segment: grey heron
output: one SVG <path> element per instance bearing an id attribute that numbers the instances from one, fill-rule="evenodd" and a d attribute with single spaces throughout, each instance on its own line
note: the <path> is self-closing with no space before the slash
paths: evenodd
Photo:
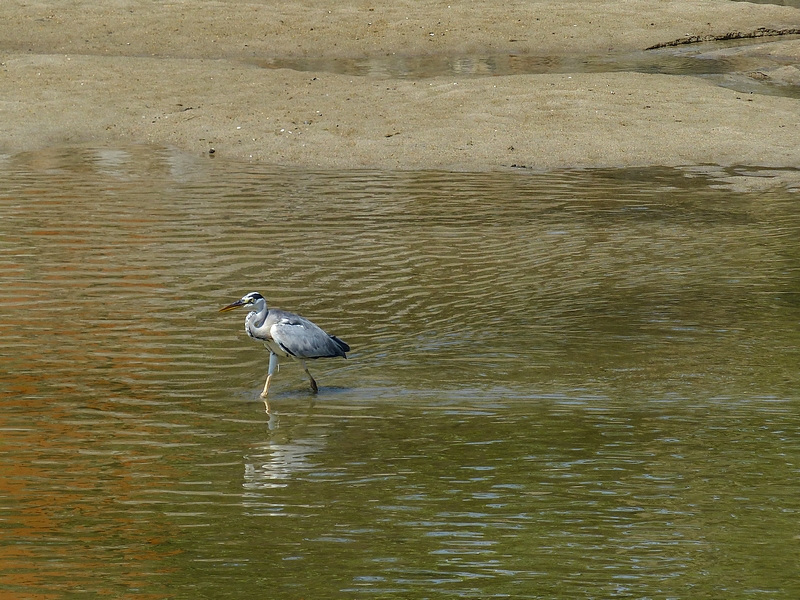
<path id="1" fill-rule="evenodd" d="M 263 296 L 257 292 L 251 292 L 234 302 L 220 309 L 219 312 L 225 312 L 241 307 L 253 307 L 245 318 L 245 331 L 249 337 L 264 344 L 270 353 L 268 374 L 261 397 L 266 399 L 272 375 L 279 369 L 279 357 L 289 357 L 299 362 L 309 379 L 314 393 L 318 392 L 318 385 L 307 368 L 305 360 L 332 357 L 346 357 L 346 352 L 350 351 L 349 345 L 335 336 L 328 334 L 313 322 L 297 314 L 277 309 L 269 309 Z"/>

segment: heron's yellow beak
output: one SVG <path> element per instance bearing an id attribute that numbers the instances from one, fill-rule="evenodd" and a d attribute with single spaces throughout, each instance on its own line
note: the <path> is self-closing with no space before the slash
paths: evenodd
<path id="1" fill-rule="evenodd" d="M 237 301 L 230 304 L 220 309 L 219 308 L 219 312 L 227 312 L 235 309 L 244 305 L 244 302 L 241 300 L 237 300 Z"/>

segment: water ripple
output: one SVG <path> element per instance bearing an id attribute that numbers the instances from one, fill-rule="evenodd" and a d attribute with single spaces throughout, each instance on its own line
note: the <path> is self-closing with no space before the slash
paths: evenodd
<path id="1" fill-rule="evenodd" d="M 186 597 L 393 595 L 608 597 L 616 595 L 689 596 L 728 576 L 726 564 L 776 564 L 792 554 L 796 496 L 798 353 L 798 195 L 779 188 L 754 195 L 718 187 L 750 170 L 707 174 L 667 169 L 546 173 L 307 172 L 177 158 L 171 152 L 132 148 L 112 151 L 81 149 L 13 157 L 3 162 L 0 180 L 0 332 L 2 336 L 0 463 L 4 473 L 2 516 L 11 542 L 3 547 L 0 580 L 21 597 L 57 595 L 68 588 L 98 595 L 162 598 L 186 588 Z M 312 401 L 299 369 L 287 364 L 273 385 L 275 411 L 267 418 L 258 397 L 266 369 L 266 352 L 243 335 L 241 315 L 219 315 L 218 308 L 252 289 L 263 292 L 272 304 L 303 313 L 353 345 L 350 360 L 313 364 L 322 392 Z M 737 568 L 731 595 L 768 585 L 790 587 L 785 572 L 763 568 L 766 578 Z M 751 544 L 772 531 L 770 547 Z"/>

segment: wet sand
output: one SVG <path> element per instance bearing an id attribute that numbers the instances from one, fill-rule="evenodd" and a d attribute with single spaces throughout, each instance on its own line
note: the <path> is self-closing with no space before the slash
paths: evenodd
<path id="1" fill-rule="evenodd" d="M 800 168 L 800 99 L 738 92 L 696 77 L 618 72 L 532 75 L 450 74 L 433 77 L 394 77 L 386 72 L 361 76 L 263 67 L 275 59 L 454 57 L 509 55 L 549 57 L 615 56 L 686 38 L 800 28 L 800 10 L 788 7 L 721 1 L 667 3 L 648 0 L 602 2 L 450 3 L 399 2 L 388 8 L 366 2 L 320 2 L 311 7 L 289 2 L 273 6 L 238 1 L 153 4 L 137 0 L 100 6 L 87 2 L 9 2 L 0 5 L 0 20 L 5 23 L 0 70 L 0 151 L 9 154 L 53 146 L 145 143 L 170 146 L 193 153 L 306 167 L 490 170 L 515 166 L 536 169 L 597 166 L 737 164 Z M 757 73 L 797 87 L 800 45 L 795 37 L 754 39 L 751 53 L 763 55 L 764 67 Z"/>

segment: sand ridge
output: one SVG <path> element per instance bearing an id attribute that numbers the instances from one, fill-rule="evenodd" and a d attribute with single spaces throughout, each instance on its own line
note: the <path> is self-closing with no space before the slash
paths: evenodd
<path id="1" fill-rule="evenodd" d="M 0 6 L 0 18 L 10 25 L 1 46 L 0 84 L 0 152 L 11 153 L 62 144 L 150 143 L 231 158 L 322 168 L 423 168 L 477 170 L 517 167 L 731 164 L 800 167 L 800 103 L 795 98 L 741 93 L 694 77 L 620 72 L 531 75 L 449 74 L 432 77 L 336 74 L 332 72 L 261 68 L 261 61 L 283 57 L 483 56 L 508 53 L 518 56 L 592 56 L 636 50 L 684 37 L 799 27 L 800 9 L 723 1 L 673 3 L 643 0 L 609 2 L 457 3 L 402 2 L 386 8 L 365 2 L 266 5 L 241 1 L 150 3 L 134 0 L 95 5 L 86 1 L 24 3 L 13 0 Z M 797 56 L 797 42 L 789 40 L 785 54 Z"/>

